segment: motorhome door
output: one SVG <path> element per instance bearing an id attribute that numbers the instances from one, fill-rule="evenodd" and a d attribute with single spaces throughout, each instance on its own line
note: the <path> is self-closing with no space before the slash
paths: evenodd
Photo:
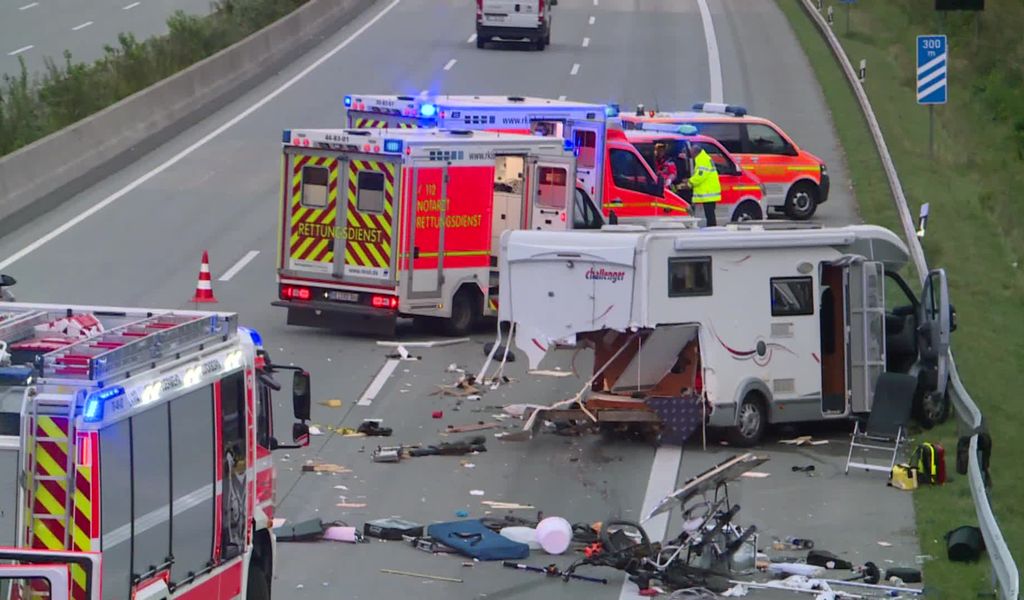
<path id="1" fill-rule="evenodd" d="M 948 376 L 948 356 L 951 327 L 951 315 L 946 274 L 943 269 L 937 269 L 930 272 L 924 284 L 918 316 L 919 351 L 921 360 L 928 365 L 935 365 L 937 369 L 936 394 L 944 394 Z"/>
<path id="2" fill-rule="evenodd" d="M 847 314 L 847 378 L 851 399 L 851 410 L 856 413 L 870 412 L 875 384 L 879 375 L 885 370 L 885 324 L 884 267 L 882 263 L 869 261 L 854 261 L 849 264 L 846 281 Z"/>

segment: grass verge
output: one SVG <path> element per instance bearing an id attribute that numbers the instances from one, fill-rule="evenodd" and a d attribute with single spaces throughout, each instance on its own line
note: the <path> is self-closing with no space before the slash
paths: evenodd
<path id="1" fill-rule="evenodd" d="M 1012 444 L 1024 420 L 1016 407 L 1017 394 L 1024 382 L 1020 368 L 1024 358 L 1024 277 L 1017 266 L 1024 248 L 1024 217 L 1014 192 L 1024 187 L 1023 148 L 1024 106 L 1019 63 L 992 61 L 993 52 L 1018 57 L 1024 48 L 1010 13 L 1024 18 L 1024 9 L 1008 1 L 992 0 L 980 26 L 985 35 L 975 37 L 970 15 L 949 15 L 944 22 L 933 15 L 930 2 L 904 0 L 856 3 L 851 13 L 850 34 L 846 34 L 845 8 L 836 5 L 836 31 L 853 63 L 868 59 L 866 87 L 914 214 L 923 201 L 931 204 L 929 229 L 924 245 L 930 267 L 946 267 L 960 323 L 953 342 L 962 379 L 984 414 L 994 440 L 992 460 L 994 510 L 1011 551 L 1024 549 L 1024 520 L 1018 499 L 1024 492 L 1021 461 Z M 818 77 L 846 155 L 860 211 L 866 220 L 900 231 L 891 195 L 864 117 L 830 49 L 797 0 L 778 0 Z M 966 478 L 955 475 L 956 428 L 951 423 L 915 437 L 942 442 L 947 449 L 947 469 L 955 480 L 942 488 L 918 490 L 914 495 L 917 528 L 922 553 L 935 558 L 925 564 L 926 582 L 936 598 L 964 599 L 991 592 L 987 560 L 973 566 L 946 561 L 944 535 L 950 528 L 977 522 Z M 950 35 L 950 104 L 935 109 L 935 156 L 928 151 L 928 109 L 915 104 L 915 35 L 946 32 Z M 888 523 L 878 525 L 898 529 L 906 524 Z"/>
<path id="2" fill-rule="evenodd" d="M 208 16 L 198 16 L 176 11 L 167 21 L 169 33 L 139 42 L 131 33 L 120 33 L 117 46 L 105 46 L 103 57 L 91 63 L 76 63 L 68 50 L 64 52 L 62 64 L 47 57 L 45 73 L 30 78 L 22 58 L 20 76 L 4 75 L 0 83 L 0 155 L 4 155 L 76 122 L 192 65 L 241 40 L 298 8 L 308 0 L 221 0 L 213 4 L 213 11 Z"/>

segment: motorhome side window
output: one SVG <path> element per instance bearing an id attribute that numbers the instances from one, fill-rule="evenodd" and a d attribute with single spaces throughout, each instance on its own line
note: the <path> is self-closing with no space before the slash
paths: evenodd
<path id="1" fill-rule="evenodd" d="M 323 208 L 327 206 L 328 186 L 328 178 L 329 174 L 327 169 L 323 167 L 307 166 L 302 168 L 302 190 L 301 201 L 304 206 L 315 208 Z"/>
<path id="2" fill-rule="evenodd" d="M 360 171 L 358 175 L 357 187 L 358 191 L 357 202 L 357 208 L 360 212 L 379 213 L 384 213 L 385 196 L 384 192 L 385 184 L 384 185 L 385 178 L 383 172 L 373 171 Z"/>
<path id="3" fill-rule="evenodd" d="M 707 296 L 712 294 L 712 282 L 711 257 L 677 257 L 668 259 L 668 297 Z"/>
<path id="4" fill-rule="evenodd" d="M 786 278 L 770 278 L 771 296 L 771 308 L 772 316 L 801 316 L 814 314 L 814 302 L 813 281 L 811 277 L 790 277 Z"/>

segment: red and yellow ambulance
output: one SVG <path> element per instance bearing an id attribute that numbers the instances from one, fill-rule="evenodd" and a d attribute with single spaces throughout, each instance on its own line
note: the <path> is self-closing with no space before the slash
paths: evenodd
<path id="1" fill-rule="evenodd" d="M 828 199 L 830 183 L 826 165 L 820 158 L 802 149 L 780 128 L 768 119 L 749 115 L 744 107 L 706 102 L 695 104 L 692 111 L 676 112 L 647 112 L 640 105 L 634 115 L 622 115 L 621 120 L 625 129 L 644 129 L 647 123 L 691 125 L 701 134 L 714 138 L 740 162 L 743 168 L 755 174 L 765 186 L 767 194 L 765 200 L 769 211 L 782 213 L 793 219 L 804 220 L 811 218 L 819 205 Z"/>
<path id="2" fill-rule="evenodd" d="M 477 130 L 555 136 L 571 142 L 577 157 L 577 180 L 581 191 L 609 217 L 613 210 L 618 217 L 683 216 L 689 214 L 688 204 L 674 193 L 658 183 L 657 175 L 645 159 L 626 138 L 619 123 L 608 119 L 619 114 L 616 106 L 539 98 L 511 96 L 439 96 L 431 98 L 389 95 L 356 95 L 344 97 L 349 127 L 386 128 L 436 127 L 449 130 Z"/>
<path id="3" fill-rule="evenodd" d="M 278 272 L 279 298 L 273 305 L 287 308 L 289 325 L 350 327 L 363 325 L 393 333 L 399 315 L 441 320 L 449 333 L 462 334 L 470 330 L 481 316 L 497 313 L 497 261 L 500 233 L 510 229 L 540 229 L 599 228 L 603 222 L 597 210 L 587 205 L 576 186 L 576 159 L 570 143 L 560 138 L 475 131 L 449 131 L 434 129 L 285 130 Z"/>

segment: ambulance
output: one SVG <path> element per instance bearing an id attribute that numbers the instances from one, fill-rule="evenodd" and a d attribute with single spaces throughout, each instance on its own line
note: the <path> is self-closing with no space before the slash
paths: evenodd
<path id="1" fill-rule="evenodd" d="M 813 216 L 818 206 L 829 198 L 830 178 L 825 164 L 820 158 L 801 148 L 780 128 L 769 119 L 749 115 L 745 107 L 705 102 L 694 104 L 691 111 L 671 112 L 645 111 L 642 105 L 637 107 L 635 115 L 621 115 L 621 122 L 626 129 L 646 129 L 651 124 L 692 125 L 699 133 L 716 139 L 748 170 L 759 177 L 767 190 L 766 203 L 770 211 L 783 214 L 792 219 L 805 220 Z"/>
<path id="2" fill-rule="evenodd" d="M 280 202 L 280 231 L 277 277 L 279 297 L 272 305 L 286 308 L 288 324 L 377 330 L 393 334 L 399 315 L 441 324 L 448 333 L 461 335 L 470 330 L 481 316 L 496 314 L 497 256 L 501 232 L 512 229 L 564 230 L 574 228 L 600 228 L 604 221 L 575 187 L 576 161 L 570 142 L 559 138 L 476 131 L 449 131 L 434 129 L 320 129 L 283 132 L 283 191 Z"/>
<path id="3" fill-rule="evenodd" d="M 10 491 L 2 497 L 3 538 L 0 559 L 20 565 L 25 572 L 0 570 L 5 598 L 71 598 L 75 600 L 182 599 L 269 599 L 277 546 L 273 532 L 275 475 L 271 450 L 306 446 L 309 440 L 310 376 L 299 368 L 273 365 L 257 331 L 241 327 L 234 313 L 3 302 L 0 306 L 0 396 L 20 396 L 17 464 L 3 475 Z M 282 388 L 272 374 L 282 369 L 293 370 L 294 445 L 281 446 L 273 436 L 273 391 Z"/>
<path id="4" fill-rule="evenodd" d="M 438 96 L 433 98 L 386 95 L 357 95 L 344 98 L 349 128 L 394 128 L 437 127 L 449 130 L 481 130 L 538 135 L 553 135 L 572 142 L 577 158 L 577 179 L 580 191 L 600 207 L 606 218 L 614 211 L 617 217 L 686 216 L 689 212 L 688 204 L 658 182 L 657 172 L 628 141 L 618 121 L 608 119 L 619 116 L 617 106 L 518 96 Z"/>

